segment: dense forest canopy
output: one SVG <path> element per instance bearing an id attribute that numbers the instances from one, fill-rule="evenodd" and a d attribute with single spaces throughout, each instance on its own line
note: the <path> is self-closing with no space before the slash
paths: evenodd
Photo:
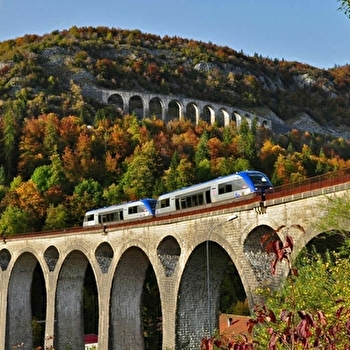
<path id="1" fill-rule="evenodd" d="M 166 123 L 154 117 L 141 120 L 135 115 L 123 115 L 115 107 L 84 96 L 82 92 L 85 87 L 106 88 L 179 95 L 237 106 L 267 110 L 286 121 L 297 117 L 299 113 L 306 113 L 319 123 L 331 127 L 349 125 L 350 66 L 321 70 L 301 63 L 273 60 L 259 56 L 248 57 L 227 47 L 175 37 L 164 37 L 133 31 L 101 27 L 73 28 L 63 31 L 56 31 L 43 36 L 29 35 L 0 43 L 0 233 L 7 234 L 81 225 L 84 212 L 89 209 L 145 197 L 156 197 L 162 193 L 241 170 L 256 169 L 264 171 L 276 185 L 292 182 L 349 166 L 349 141 L 345 138 L 294 129 L 280 135 L 254 122 L 243 121 L 238 129 L 233 121 L 229 126 L 210 125 L 204 122 L 195 125 L 183 118 Z"/>

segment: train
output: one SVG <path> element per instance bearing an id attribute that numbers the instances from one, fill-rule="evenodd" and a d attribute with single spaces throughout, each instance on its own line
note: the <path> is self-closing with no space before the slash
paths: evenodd
<path id="1" fill-rule="evenodd" d="M 84 216 L 83 222 L 83 226 L 87 226 L 104 225 L 108 223 L 115 223 L 127 221 L 136 220 L 149 217 L 154 217 L 157 200 L 149 198 L 139 200 L 125 203 L 87 211 Z"/>
<path id="2" fill-rule="evenodd" d="M 243 198 L 254 193 L 263 193 L 274 188 L 268 176 L 262 172 L 254 170 L 246 170 L 225 176 L 160 195 L 157 199 L 149 198 L 125 203 L 88 211 L 84 216 L 83 226 L 91 226 L 95 225 L 142 219 L 173 214 L 181 210 L 194 208 L 213 203 L 218 203 L 230 200 Z"/>

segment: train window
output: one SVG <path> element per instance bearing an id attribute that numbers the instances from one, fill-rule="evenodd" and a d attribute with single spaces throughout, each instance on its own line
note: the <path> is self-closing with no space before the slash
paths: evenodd
<path id="1" fill-rule="evenodd" d="M 136 214 L 138 211 L 138 206 L 130 206 L 128 209 L 128 214 Z"/>
<path id="2" fill-rule="evenodd" d="M 162 199 L 160 202 L 160 207 L 162 208 L 169 207 L 170 205 L 170 199 L 168 198 L 164 198 L 166 199 Z"/>
<path id="3" fill-rule="evenodd" d="M 140 205 L 136 207 L 138 208 L 137 209 L 138 213 L 148 212 L 150 210 L 144 205 Z"/>
<path id="4" fill-rule="evenodd" d="M 263 175 L 259 174 L 250 174 L 247 176 L 249 176 L 253 183 L 255 187 L 255 188 L 259 189 L 264 188 L 269 188 L 270 186 L 270 184 L 268 180 Z"/>
<path id="5" fill-rule="evenodd" d="M 232 183 L 222 183 L 224 184 L 219 184 L 218 189 L 219 196 L 221 194 L 223 194 L 228 193 L 233 191 L 233 188 Z"/>
<path id="6" fill-rule="evenodd" d="M 88 215 L 87 214 L 85 221 L 94 221 L 94 215 L 92 214 Z"/>
<path id="7" fill-rule="evenodd" d="M 236 180 L 232 183 L 233 187 L 233 191 L 241 190 L 247 188 L 247 186 L 246 182 L 242 179 L 238 179 Z"/>
<path id="8" fill-rule="evenodd" d="M 200 193 L 198 196 L 198 204 L 200 205 L 204 204 L 204 198 L 203 193 Z"/>
<path id="9" fill-rule="evenodd" d="M 200 194 L 196 194 L 189 196 L 181 198 L 179 202 L 178 198 L 176 201 L 176 209 L 179 210 L 180 208 L 183 209 L 189 208 L 204 204 L 204 197 L 203 193 L 198 193 Z"/>

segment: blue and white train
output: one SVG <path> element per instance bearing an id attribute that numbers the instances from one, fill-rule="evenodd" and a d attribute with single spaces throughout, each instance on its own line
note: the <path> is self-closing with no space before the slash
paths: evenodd
<path id="1" fill-rule="evenodd" d="M 83 226 L 87 226 L 102 225 L 109 223 L 116 223 L 120 222 L 133 220 L 142 219 L 149 217 L 154 217 L 157 199 L 144 199 L 136 201 L 130 202 L 117 205 L 114 205 L 102 208 L 91 210 L 85 213 L 83 222 Z"/>
<path id="2" fill-rule="evenodd" d="M 175 213 L 180 210 L 193 208 L 212 203 L 218 203 L 235 199 L 243 199 L 244 197 L 253 193 L 262 193 L 273 188 L 269 179 L 263 172 L 252 170 L 247 170 L 233 174 L 181 189 L 162 195 L 157 199 L 145 199 L 88 211 L 84 217 L 83 226 L 88 226 L 149 218 L 156 216 L 170 215 Z"/>

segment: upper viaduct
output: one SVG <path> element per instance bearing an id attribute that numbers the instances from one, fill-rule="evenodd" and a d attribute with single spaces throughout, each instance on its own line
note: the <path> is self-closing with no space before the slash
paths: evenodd
<path id="1" fill-rule="evenodd" d="M 141 350 L 145 348 L 141 313 L 142 303 L 142 293 L 146 272 L 149 267 L 153 269 L 159 293 L 159 306 L 161 311 L 162 349 L 198 349 L 201 338 L 208 334 L 208 328 L 218 326 L 218 303 L 223 272 L 229 263 L 233 263 L 251 309 L 260 301 L 256 289 L 265 286 L 279 288 L 286 277 L 286 266 L 280 265 L 277 274 L 272 276 L 269 271 L 269 258 L 260 245 L 262 234 L 273 232 L 282 225 L 286 225 L 285 231 L 278 232 L 282 240 L 286 232 L 294 238 L 293 254 L 297 254 L 308 242 L 321 233 L 317 227 L 316 220 L 321 214 L 328 195 L 342 195 L 350 186 L 350 178 L 335 182 L 331 177 L 326 186 L 310 183 L 286 193 L 272 192 L 264 200 L 258 196 L 246 200 L 198 210 L 194 213 L 106 227 L 77 228 L 59 232 L 45 232 L 4 238 L 0 245 L 0 349 L 10 349 L 14 346 L 32 350 L 33 293 L 41 294 L 45 309 L 45 319 L 40 321 L 45 324 L 45 349 L 84 349 L 83 286 L 87 268 L 91 270 L 96 286 L 96 296 L 98 300 L 98 349 Z M 227 218 L 233 214 L 238 215 L 235 220 L 228 222 Z M 294 228 L 294 224 L 301 225 L 306 232 Z M 42 282 L 38 281 L 38 275 L 42 275 Z M 208 256 L 211 261 L 206 265 Z"/>
<path id="2" fill-rule="evenodd" d="M 86 89 L 82 89 L 83 94 L 101 100 L 102 102 L 115 105 L 123 114 L 135 114 L 139 119 L 156 117 L 166 122 L 171 120 L 184 118 L 198 124 L 201 119 L 211 125 L 215 123 L 220 126 L 228 126 L 231 121 L 235 122 L 239 127 L 243 119 L 246 119 L 250 125 L 255 119 L 258 125 L 270 129 L 272 128 L 272 122 L 267 118 L 239 108 L 227 105 L 200 100 L 187 98 L 182 96 L 169 95 L 152 93 L 144 93 L 131 91 L 96 89 Z"/>

